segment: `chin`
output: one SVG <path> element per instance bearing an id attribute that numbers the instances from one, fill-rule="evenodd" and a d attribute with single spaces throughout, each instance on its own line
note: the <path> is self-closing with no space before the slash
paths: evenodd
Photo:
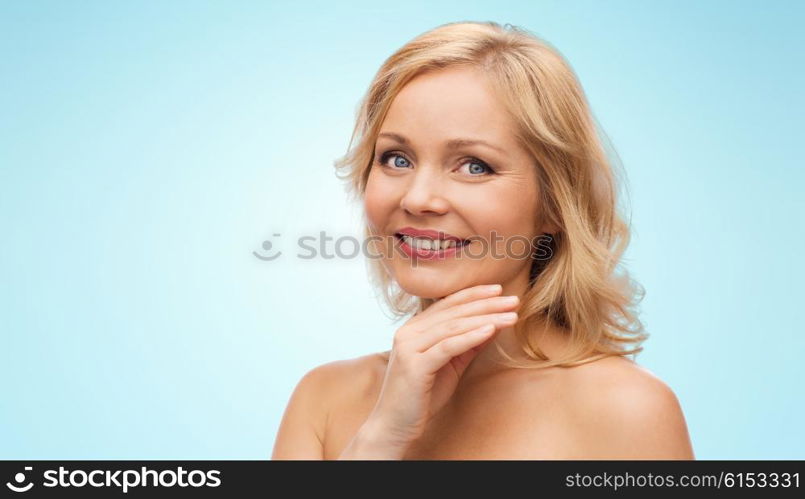
<path id="1" fill-rule="evenodd" d="M 451 276 L 447 276 L 442 272 L 428 272 L 427 269 L 420 268 L 418 269 L 407 269 L 397 274 L 396 280 L 401 289 L 407 293 L 421 298 L 438 299 L 454 293 L 464 288 L 473 286 L 474 284 L 466 281 L 466 277 L 457 273 Z"/>

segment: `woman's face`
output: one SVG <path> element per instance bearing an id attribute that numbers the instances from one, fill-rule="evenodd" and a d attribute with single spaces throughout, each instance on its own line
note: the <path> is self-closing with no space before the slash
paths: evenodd
<path id="1" fill-rule="evenodd" d="M 425 298 L 440 298 L 464 288 L 480 284 L 502 283 L 505 289 L 513 282 L 526 283 L 532 260 L 528 257 L 534 237 L 543 232 L 535 227 L 539 207 L 536 174 L 533 158 L 516 141 L 513 122 L 485 84 L 484 76 L 477 69 L 463 66 L 448 68 L 417 76 L 406 85 L 393 101 L 380 131 L 364 197 L 366 214 L 372 233 L 384 237 L 384 243 L 377 246 L 386 267 L 403 290 L 413 295 Z M 427 249 L 429 242 L 405 241 L 395 235 L 405 228 L 438 231 L 470 242 L 466 245 L 439 254 Z M 450 145 L 456 139 L 478 141 L 482 143 Z"/>

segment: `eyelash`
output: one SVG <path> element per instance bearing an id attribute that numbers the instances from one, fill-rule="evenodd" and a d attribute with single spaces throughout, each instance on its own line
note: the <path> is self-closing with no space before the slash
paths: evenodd
<path id="1" fill-rule="evenodd" d="M 403 157 L 404 159 L 410 163 L 410 160 L 403 155 L 396 151 L 387 151 L 380 155 L 379 160 L 379 164 L 385 167 L 393 169 L 399 169 L 401 168 L 387 167 L 386 162 L 390 157 L 397 156 Z M 462 165 L 468 162 L 476 163 L 481 165 L 488 169 L 488 175 L 492 175 L 496 174 L 495 169 L 485 162 L 477 158 L 471 156 L 464 158 L 465 163 L 462 163 Z M 479 177 L 485 175 L 469 175 Z"/>

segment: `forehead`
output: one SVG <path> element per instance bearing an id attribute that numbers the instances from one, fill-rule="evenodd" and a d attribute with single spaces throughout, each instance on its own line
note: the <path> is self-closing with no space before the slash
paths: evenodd
<path id="1" fill-rule="evenodd" d="M 393 131 L 410 137 L 416 142 L 424 143 L 430 140 L 441 140 L 459 136 L 480 139 L 503 145 L 510 145 L 514 139 L 514 129 L 512 120 L 493 92 L 485 76 L 477 69 L 467 66 L 457 66 L 433 71 L 417 76 L 405 85 L 393 100 L 380 131 Z"/>

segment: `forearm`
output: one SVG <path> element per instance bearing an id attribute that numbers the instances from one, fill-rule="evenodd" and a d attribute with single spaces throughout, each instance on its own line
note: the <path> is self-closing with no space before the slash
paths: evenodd
<path id="1" fill-rule="evenodd" d="M 397 442 L 390 438 L 385 430 L 380 425 L 373 421 L 367 420 L 362 426 L 338 458 L 338 460 L 401 460 L 403 457 L 408 447 L 408 443 Z"/>

